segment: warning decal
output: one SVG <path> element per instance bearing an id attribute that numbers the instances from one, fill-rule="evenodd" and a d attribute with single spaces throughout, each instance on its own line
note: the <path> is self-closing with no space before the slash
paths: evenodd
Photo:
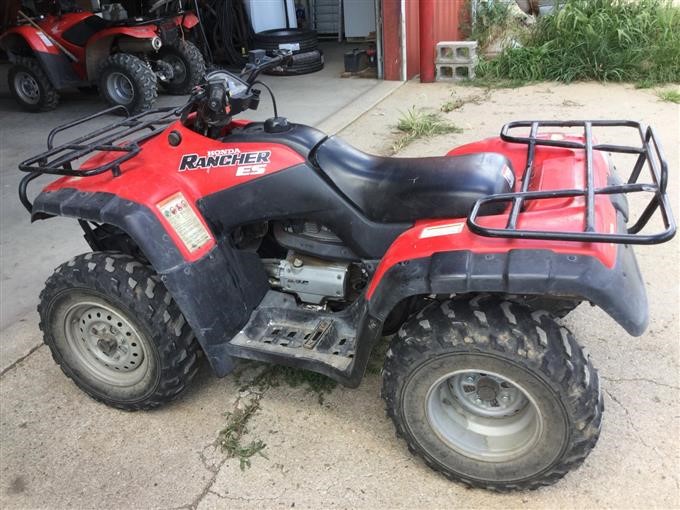
<path id="1" fill-rule="evenodd" d="M 189 251 L 194 252 L 211 240 L 211 236 L 194 211 L 187 200 L 181 192 L 179 192 L 156 204 L 164 217 L 169 223 Z"/>

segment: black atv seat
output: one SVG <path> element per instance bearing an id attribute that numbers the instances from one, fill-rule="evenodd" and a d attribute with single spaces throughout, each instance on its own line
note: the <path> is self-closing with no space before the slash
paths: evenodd
<path id="1" fill-rule="evenodd" d="M 85 46 L 88 40 L 96 33 L 111 27 L 119 27 L 123 26 L 128 27 L 147 25 L 162 21 L 159 17 L 152 19 L 148 18 L 115 20 L 106 20 L 96 15 L 92 15 L 75 24 L 63 33 L 63 38 L 67 41 L 78 46 Z"/>
<path id="2" fill-rule="evenodd" d="M 110 26 L 110 22 L 96 15 L 92 15 L 75 24 L 64 32 L 62 37 L 67 41 L 78 46 L 85 46 L 87 42 L 94 34 L 107 28 Z"/>
<path id="3" fill-rule="evenodd" d="M 318 166 L 347 198 L 351 201 L 372 221 L 384 223 L 409 222 L 419 219 L 448 218 L 466 217 L 477 199 L 491 194 L 511 192 L 514 184 L 511 162 L 503 155 L 496 153 L 477 153 L 468 155 L 416 158 L 404 158 L 382 157 L 366 154 L 335 137 L 330 137 L 316 148 L 315 157 Z M 507 204 L 500 203 L 484 210 L 483 214 L 493 214 L 501 212 Z"/>

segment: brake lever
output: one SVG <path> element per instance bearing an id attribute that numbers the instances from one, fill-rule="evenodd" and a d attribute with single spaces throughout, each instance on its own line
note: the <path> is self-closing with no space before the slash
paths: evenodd
<path id="1" fill-rule="evenodd" d="M 195 106 L 206 96 L 206 91 L 203 85 L 199 85 L 194 88 L 190 97 L 186 104 L 179 109 L 179 114 L 180 120 L 183 124 L 187 120 L 188 116 L 195 110 Z"/>
<path id="2" fill-rule="evenodd" d="M 260 73 L 268 68 L 277 66 L 283 64 L 288 64 L 292 58 L 292 52 L 289 50 L 274 50 L 275 57 L 271 58 L 267 57 L 265 50 L 251 50 L 249 53 L 249 61 L 244 67 L 240 75 L 243 76 L 248 75 L 245 81 L 252 85 Z"/>

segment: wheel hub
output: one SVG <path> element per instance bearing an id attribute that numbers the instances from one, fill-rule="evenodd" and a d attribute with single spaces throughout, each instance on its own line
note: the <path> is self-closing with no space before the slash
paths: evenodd
<path id="1" fill-rule="evenodd" d="M 447 382 L 449 389 L 453 396 L 466 410 L 479 416 L 492 417 L 510 416 L 519 412 L 526 405 L 527 401 L 520 390 L 504 379 L 484 373 L 472 372 L 451 377 Z"/>
<path id="2" fill-rule="evenodd" d="M 88 369 L 99 377 L 115 384 L 124 384 L 135 381 L 143 377 L 147 361 L 139 333 L 125 317 L 112 308 L 97 303 L 75 305 L 66 315 L 66 336 L 74 352 Z"/>
<path id="3" fill-rule="evenodd" d="M 466 456 L 479 460 L 500 462 L 519 457 L 531 449 L 542 433 L 543 421 L 537 406 L 525 391 L 516 384 L 500 375 L 476 370 L 457 371 L 441 378 L 433 384 L 428 393 L 427 402 L 427 412 L 428 420 L 434 432 L 453 449 Z"/>
<path id="4" fill-rule="evenodd" d="M 117 104 L 130 104 L 134 98 L 134 88 L 131 81 L 125 74 L 118 72 L 111 72 L 106 79 L 106 86 L 108 94 Z"/>
<path id="5" fill-rule="evenodd" d="M 174 66 L 170 63 L 163 60 L 159 60 L 155 62 L 155 71 L 158 78 L 163 82 L 168 82 L 172 81 L 175 76 Z"/>
<path id="6" fill-rule="evenodd" d="M 174 55 L 170 55 L 164 58 L 164 63 L 170 66 L 168 81 L 183 82 L 186 78 L 187 74 L 187 70 L 185 65 L 183 61 L 178 57 Z"/>
<path id="7" fill-rule="evenodd" d="M 477 394 L 479 398 L 485 401 L 490 403 L 496 400 L 500 386 L 492 379 L 487 377 L 483 377 L 478 381 L 477 390 Z"/>
<path id="8" fill-rule="evenodd" d="M 32 75 L 24 71 L 20 71 L 15 76 L 15 89 L 18 95 L 26 102 L 30 104 L 37 104 L 40 98 L 40 89 L 38 83 Z"/>

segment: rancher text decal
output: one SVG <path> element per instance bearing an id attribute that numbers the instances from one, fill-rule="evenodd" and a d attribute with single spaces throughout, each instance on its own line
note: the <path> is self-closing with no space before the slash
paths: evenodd
<path id="1" fill-rule="evenodd" d="M 265 173 L 267 165 L 270 161 L 271 151 L 242 152 L 238 149 L 222 149 L 216 150 L 208 151 L 206 155 L 192 154 L 186 154 L 182 156 L 178 170 L 179 172 L 199 170 L 205 170 L 209 171 L 213 168 L 220 168 L 237 166 L 236 176 L 256 175 Z"/>

